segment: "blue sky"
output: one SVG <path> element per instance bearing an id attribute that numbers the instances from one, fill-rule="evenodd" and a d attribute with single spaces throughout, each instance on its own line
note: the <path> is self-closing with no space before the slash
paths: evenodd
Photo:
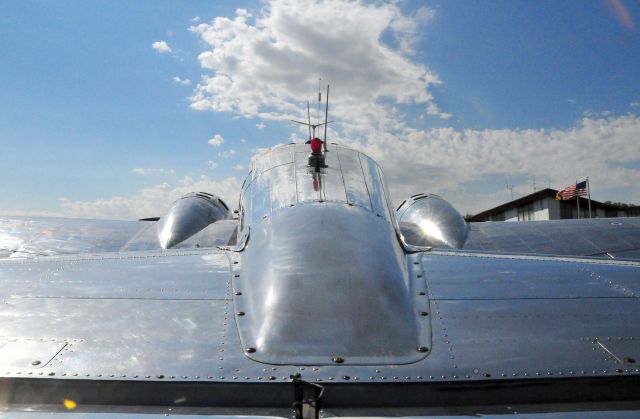
<path id="1" fill-rule="evenodd" d="M 640 4 L 632 1 L 495 1 L 489 2 L 453 1 L 377 3 L 339 1 L 277 2 L 185 2 L 12 1 L 3 3 L 0 19 L 0 141 L 1 213 L 127 218 L 159 215 L 178 194 L 201 187 L 235 202 L 238 187 L 256 150 L 304 137 L 304 133 L 286 120 L 301 115 L 307 99 L 314 99 L 318 77 L 331 84 L 335 125 L 330 133 L 336 141 L 363 148 L 377 159 L 387 174 L 396 200 L 417 192 L 436 192 L 449 199 L 463 212 L 477 212 L 510 199 L 505 183 L 515 184 L 515 196 L 533 192 L 532 183 L 559 188 L 587 175 L 592 179 L 593 199 L 640 203 L 640 38 L 637 28 Z M 217 135 L 224 140 L 218 145 L 207 142 Z M 151 46 L 163 41 L 171 51 Z"/>

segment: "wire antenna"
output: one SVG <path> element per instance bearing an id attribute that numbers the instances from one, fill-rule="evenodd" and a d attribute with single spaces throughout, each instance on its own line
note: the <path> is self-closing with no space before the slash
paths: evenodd
<path id="1" fill-rule="evenodd" d="M 316 137 L 316 128 L 320 127 L 325 124 L 325 140 L 324 151 L 327 152 L 326 143 L 326 134 L 327 132 L 326 125 L 332 122 L 327 120 L 328 114 L 328 103 L 329 89 L 329 85 L 327 85 L 327 96 L 326 100 L 325 121 L 321 123 L 319 121 L 319 107 L 318 110 L 318 124 L 311 124 L 310 111 L 310 103 L 311 102 L 307 101 L 307 121 L 305 122 L 300 121 L 291 119 L 291 121 L 301 125 L 307 126 L 309 129 L 309 141 Z M 319 99 L 321 99 L 321 92 L 319 92 Z"/>
<path id="2" fill-rule="evenodd" d="M 514 198 L 513 193 L 514 185 L 507 182 L 506 183 L 506 187 L 510 192 L 512 202 Z"/>
<path id="3" fill-rule="evenodd" d="M 323 140 L 324 146 L 324 151 L 327 152 L 327 140 L 326 142 L 327 134 L 328 116 L 328 112 L 329 92 L 329 85 L 327 85 L 326 104 L 325 114 L 324 133 L 324 142 Z"/>
<path id="4" fill-rule="evenodd" d="M 308 120 L 309 136 L 309 140 L 313 139 L 312 138 L 311 126 L 310 113 L 310 105 L 309 101 L 307 101 L 308 107 Z M 315 128 L 314 126 L 314 130 L 315 132 Z"/>
<path id="5" fill-rule="evenodd" d="M 318 87 L 318 94 L 317 113 L 317 124 L 319 127 L 320 123 L 320 116 L 321 96 L 321 78 L 319 78 Z"/>

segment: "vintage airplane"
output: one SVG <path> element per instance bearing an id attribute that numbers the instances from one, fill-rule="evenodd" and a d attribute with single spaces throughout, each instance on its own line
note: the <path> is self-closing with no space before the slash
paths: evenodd
<path id="1" fill-rule="evenodd" d="M 146 221 L 118 221 L 0 218 L 0 242 L 4 257 L 0 262 L 0 411 L 19 417 L 45 411 L 132 416 L 138 414 L 197 414 L 292 417 L 461 415 L 560 412 L 577 417 L 587 413 L 636 416 L 640 391 L 640 261 L 589 256 L 637 251 L 640 223 L 633 219 L 571 222 L 571 229 L 583 228 L 593 238 L 580 245 L 564 234 L 561 223 L 498 223 L 469 226 L 452 206 L 436 195 L 415 195 L 394 209 L 379 165 L 360 151 L 312 138 L 310 143 L 278 146 L 255 158 L 241 191 L 237 218 L 223 201 L 208 193 L 192 193 L 175 202 L 164 216 Z M 546 249 L 559 249 L 561 256 L 546 255 Z"/>

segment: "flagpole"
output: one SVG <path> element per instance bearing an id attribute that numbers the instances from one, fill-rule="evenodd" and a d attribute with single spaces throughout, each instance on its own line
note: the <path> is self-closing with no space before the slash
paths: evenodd
<path id="1" fill-rule="evenodd" d="M 589 218 L 592 218 L 591 206 L 590 191 L 589 177 L 587 176 L 586 180 L 587 184 L 588 201 L 589 209 Z"/>
<path id="2" fill-rule="evenodd" d="M 580 219 L 580 212 L 579 197 L 577 194 L 577 181 L 576 179 L 574 193 L 576 198 L 577 206 L 577 218 Z"/>

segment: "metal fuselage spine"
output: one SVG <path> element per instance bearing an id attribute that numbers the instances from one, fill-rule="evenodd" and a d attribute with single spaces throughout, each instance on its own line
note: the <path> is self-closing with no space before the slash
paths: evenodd
<path id="1" fill-rule="evenodd" d="M 372 159 L 352 149 L 331 144 L 325 156 L 327 166 L 318 172 L 308 166 L 308 147 L 296 144 L 278 147 L 256 158 L 241 195 L 240 242 L 249 240 L 242 253 L 242 273 L 234 279 L 234 289 L 242 292 L 234 301 L 243 348 L 252 359 L 271 364 L 318 365 L 334 363 L 367 364 L 404 364 L 418 361 L 427 355 L 416 348 L 430 347 L 428 329 L 417 319 L 414 287 L 407 270 L 407 258 L 398 237 L 396 223 L 381 171 Z M 372 329 L 371 324 L 382 325 Z"/>

